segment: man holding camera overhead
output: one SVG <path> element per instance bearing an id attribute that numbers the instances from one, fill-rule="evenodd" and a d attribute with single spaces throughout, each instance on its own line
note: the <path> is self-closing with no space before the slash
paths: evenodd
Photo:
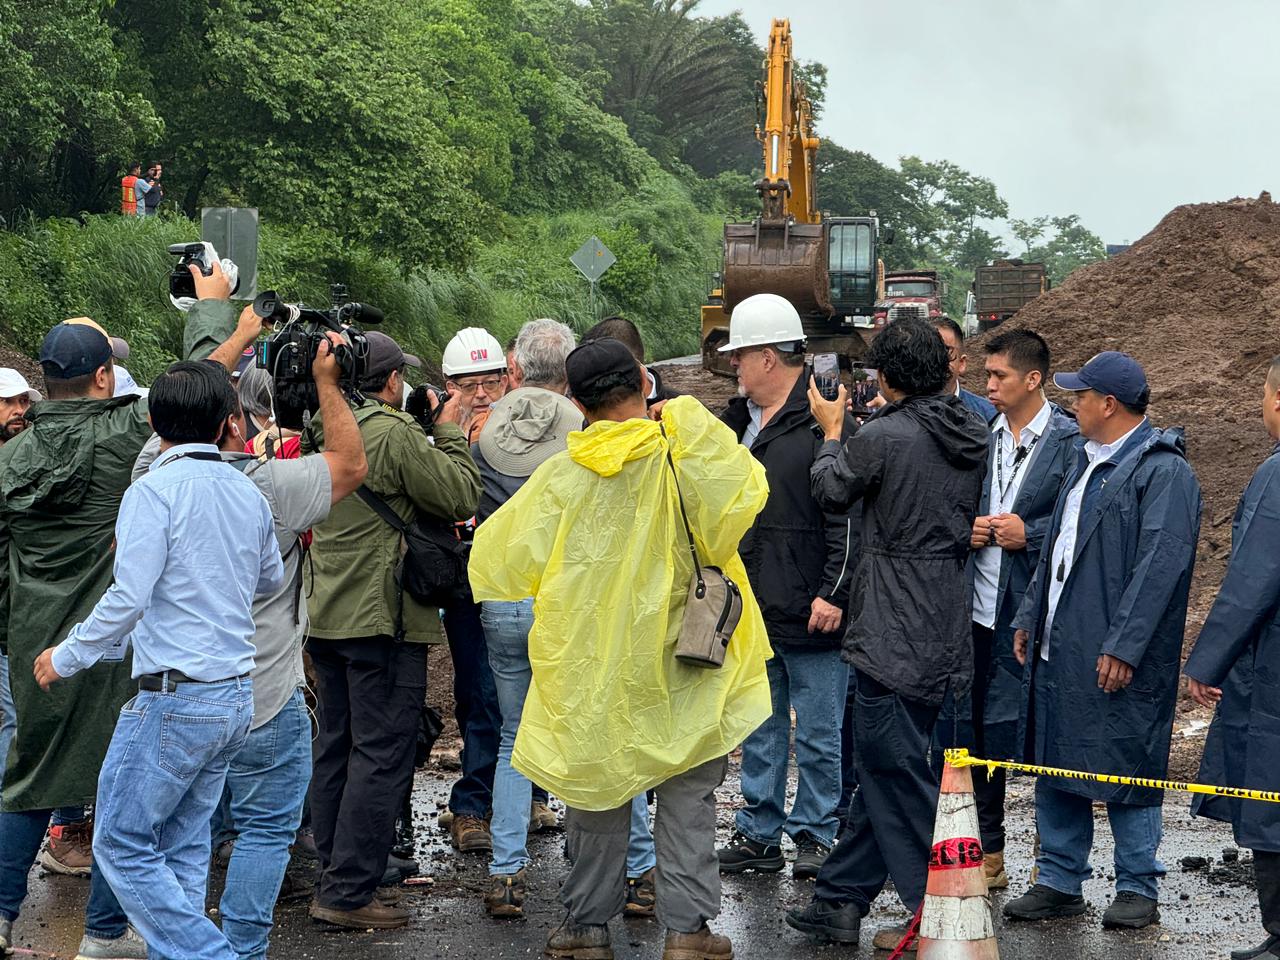
<path id="1" fill-rule="evenodd" d="M 427 644 L 442 641 L 438 612 L 401 590 L 395 573 L 401 558 L 401 533 L 370 505 L 380 501 L 407 523 L 421 517 L 445 523 L 468 519 L 475 513 L 480 493 L 480 478 L 459 425 L 459 400 L 454 395 L 436 413 L 431 435 L 402 408 L 404 368 L 420 364 L 384 333 L 371 332 L 364 373 L 357 383 L 363 398 L 354 410 L 368 459 L 368 474 L 359 496 L 350 496 L 334 506 L 328 519 L 315 527 L 308 590 L 311 622 L 307 647 L 316 673 L 320 723 L 311 789 L 312 822 L 322 870 L 310 916 L 319 921 L 356 929 L 401 927 L 408 923 L 407 911 L 380 902 L 375 896 L 394 838 L 394 822 L 412 777 L 415 741 L 425 692 Z M 324 415 L 313 420 L 303 437 L 303 453 L 324 449 Z M 439 402 L 433 393 L 428 400 L 434 410 Z"/>

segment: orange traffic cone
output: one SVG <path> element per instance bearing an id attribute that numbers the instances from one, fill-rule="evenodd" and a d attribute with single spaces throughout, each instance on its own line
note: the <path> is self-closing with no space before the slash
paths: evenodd
<path id="1" fill-rule="evenodd" d="M 922 907 L 919 929 L 918 960 L 999 960 L 983 866 L 983 860 L 971 771 L 967 768 L 955 768 L 948 763 L 944 767 L 925 897 Z"/>

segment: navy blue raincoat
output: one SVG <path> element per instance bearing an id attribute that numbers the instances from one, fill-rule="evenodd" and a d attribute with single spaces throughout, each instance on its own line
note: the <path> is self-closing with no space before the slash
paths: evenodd
<path id="1" fill-rule="evenodd" d="M 1280 638 L 1280 458 L 1280 445 L 1258 469 L 1239 502 L 1233 523 L 1232 554 L 1224 582 L 1184 669 L 1188 676 L 1224 690 L 1208 735 L 1198 780 L 1203 783 L 1277 791 L 1280 787 Z M 1191 805 L 1193 814 L 1231 822 L 1237 843 L 1251 849 L 1280 853 L 1280 804 L 1197 796 Z"/>
<path id="2" fill-rule="evenodd" d="M 1074 770 L 1148 778 L 1166 777 L 1189 588 L 1198 536 L 1201 500 L 1199 483 L 1185 457 L 1185 442 L 1179 429 L 1157 430 L 1144 420 L 1113 459 L 1100 465 L 1092 475 L 1081 504 L 1074 560 L 1061 594 L 1050 637 L 1050 660 L 1039 659 L 1051 578 L 1051 560 L 1068 494 L 1089 463 L 1082 449 L 1060 492 L 1037 568 L 1013 626 L 1031 633 L 1028 661 L 1024 670 L 1020 744 L 1029 762 Z M 1052 781 L 1056 788 L 1099 800 L 1152 806 L 1161 803 L 1161 791 L 1063 779 Z M 1109 695 L 1097 686 L 1097 660 L 1102 653 L 1113 656 L 1135 668 L 1130 686 Z"/>

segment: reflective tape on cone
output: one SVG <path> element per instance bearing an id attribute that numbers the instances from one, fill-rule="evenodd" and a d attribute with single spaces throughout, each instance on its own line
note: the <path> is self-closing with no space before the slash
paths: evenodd
<path id="1" fill-rule="evenodd" d="M 946 764 L 943 772 L 925 895 L 919 927 L 918 960 L 999 960 L 983 865 L 984 861 L 970 769 Z"/>

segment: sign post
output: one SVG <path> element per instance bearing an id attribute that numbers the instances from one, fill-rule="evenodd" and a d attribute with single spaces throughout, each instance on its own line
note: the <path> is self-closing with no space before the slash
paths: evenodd
<path id="1" fill-rule="evenodd" d="M 589 282 L 589 306 L 593 322 L 598 319 L 596 304 L 596 286 L 600 277 L 616 262 L 616 258 L 597 236 L 593 235 L 571 255 L 570 261 Z"/>

